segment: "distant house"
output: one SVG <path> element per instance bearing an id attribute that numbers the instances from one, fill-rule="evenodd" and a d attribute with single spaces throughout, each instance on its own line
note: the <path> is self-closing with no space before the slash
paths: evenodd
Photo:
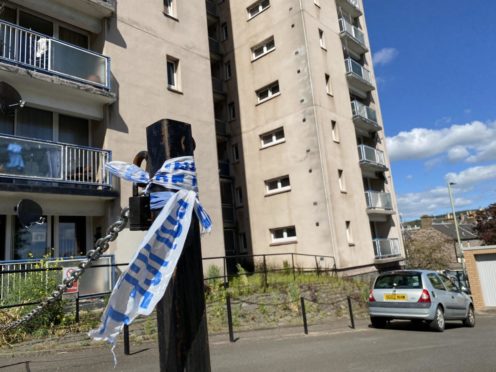
<path id="1" fill-rule="evenodd" d="M 462 268 L 461 260 L 462 256 L 461 250 L 458 244 L 455 226 L 453 220 L 437 220 L 430 216 L 422 216 L 419 225 L 415 224 L 410 224 L 403 230 L 405 242 L 409 241 L 424 242 L 427 244 L 439 245 L 444 253 L 449 259 L 450 264 L 448 269 L 456 270 Z M 463 248 L 477 246 L 481 243 L 474 230 L 474 225 L 462 221 L 459 225 L 460 238 Z"/>

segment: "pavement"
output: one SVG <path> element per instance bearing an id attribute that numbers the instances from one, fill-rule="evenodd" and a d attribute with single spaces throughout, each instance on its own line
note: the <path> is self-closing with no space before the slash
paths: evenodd
<path id="1" fill-rule="evenodd" d="M 310 326 L 308 335 L 303 334 L 303 327 L 285 328 L 236 333 L 237 342 L 231 343 L 226 334 L 211 335 L 209 340 L 212 371 L 218 372 L 297 371 L 430 371 L 496 372 L 496 314 L 478 314 L 476 328 L 463 328 L 460 322 L 448 323 L 444 333 L 433 332 L 426 326 L 417 327 L 406 321 L 393 322 L 387 329 L 373 329 L 367 320 L 357 320 L 355 329 L 351 329 L 346 319 L 324 325 Z M 0 372 L 31 371 L 159 371 L 157 342 L 148 342 L 131 346 L 131 356 L 123 355 L 122 343 L 116 347 L 117 365 L 114 370 L 113 358 L 108 346 L 90 347 L 73 350 L 25 353 L 21 355 L 4 353 L 0 355 Z"/>

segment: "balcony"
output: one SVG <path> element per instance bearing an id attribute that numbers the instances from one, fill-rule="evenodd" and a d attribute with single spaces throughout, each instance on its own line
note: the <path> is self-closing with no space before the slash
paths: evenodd
<path id="1" fill-rule="evenodd" d="M 224 83 L 222 79 L 216 77 L 212 77 L 212 85 L 214 97 L 214 99 L 216 102 L 224 100 L 226 96 L 226 91 L 224 85 Z"/>
<path id="2" fill-rule="evenodd" d="M 400 244 L 398 239 L 374 239 L 373 241 L 374 247 L 375 259 L 380 260 L 397 257 L 401 256 Z"/>
<path id="3" fill-rule="evenodd" d="M 351 103 L 353 117 L 353 121 L 357 129 L 363 132 L 369 133 L 373 133 L 378 131 L 381 129 L 378 123 L 377 115 L 375 111 L 366 105 L 354 99 Z"/>
<path id="4" fill-rule="evenodd" d="M 230 177 L 230 166 L 228 161 L 219 161 L 218 163 L 219 171 L 219 175 L 222 177 Z"/>
<path id="5" fill-rule="evenodd" d="M 60 143 L 4 135 L 0 135 L 0 179 L 5 180 L 19 180 L 14 183 L 21 184 L 34 184 L 26 182 L 20 180 L 49 182 L 52 187 L 54 182 L 57 183 L 57 187 L 64 187 L 58 183 L 64 183 L 67 187 L 86 186 L 91 189 L 111 189 L 111 178 L 105 170 L 105 166 L 111 159 L 111 151 Z"/>
<path id="6" fill-rule="evenodd" d="M 365 68 L 359 63 L 348 57 L 345 61 L 347 79 L 349 84 L 349 88 L 358 95 L 362 97 L 365 97 L 367 93 L 375 89 L 370 71 Z"/>
<path id="7" fill-rule="evenodd" d="M 115 12 L 115 0 L 42 0 L 12 0 L 13 3 L 16 3 L 27 8 L 44 14 L 48 14 L 52 17 L 88 31 L 97 34 L 102 32 L 103 19 L 111 17 Z"/>
<path id="8" fill-rule="evenodd" d="M 102 55 L 29 30 L 7 22 L 0 21 L 0 36 L 2 40 L 0 47 L 0 61 L 43 73 L 49 75 L 54 75 L 77 82 L 91 85 L 106 90 L 110 90 L 110 59 Z"/>
<path id="9" fill-rule="evenodd" d="M 353 17 L 358 17 L 362 15 L 362 11 L 360 7 L 359 0 L 337 0 L 338 7 L 342 8 L 343 11 Z"/>
<path id="10" fill-rule="evenodd" d="M 219 41 L 214 38 L 210 37 L 209 38 L 209 49 L 211 57 L 218 60 L 221 58 L 221 47 Z"/>
<path id="11" fill-rule="evenodd" d="M 229 132 L 229 128 L 228 123 L 224 120 L 216 119 L 215 122 L 216 131 L 216 135 L 222 137 L 228 137 L 230 133 Z"/>
<path id="12" fill-rule="evenodd" d="M 375 170 L 383 171 L 388 169 L 385 160 L 384 152 L 376 149 L 372 147 L 364 145 L 359 145 L 358 148 L 360 165 L 364 168 L 368 169 Z"/>
<path id="13" fill-rule="evenodd" d="M 219 17 L 218 13 L 217 4 L 210 0 L 206 0 L 207 19 L 208 23 L 209 26 L 219 21 Z"/>
<path id="14" fill-rule="evenodd" d="M 340 18 L 339 21 L 340 31 L 340 35 L 343 43 L 346 48 L 350 51 L 358 55 L 368 52 L 364 33 L 360 29 L 355 26 L 351 24 L 343 18 Z"/>
<path id="15" fill-rule="evenodd" d="M 394 212 L 390 193 L 373 191 L 366 191 L 365 194 L 367 205 L 369 215 L 370 214 L 374 214 L 378 213 L 381 214 L 393 214 Z"/>

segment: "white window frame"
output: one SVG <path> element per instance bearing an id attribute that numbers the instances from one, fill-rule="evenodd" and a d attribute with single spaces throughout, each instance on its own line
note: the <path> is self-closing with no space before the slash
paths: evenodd
<path id="1" fill-rule="evenodd" d="M 247 16 L 248 20 L 250 20 L 257 16 L 269 8 L 270 8 L 270 0 L 260 0 L 247 7 Z M 257 12 L 252 14 L 251 10 L 255 10 Z"/>
<path id="2" fill-rule="evenodd" d="M 286 227 L 270 229 L 271 241 L 271 245 L 293 243 L 297 241 L 297 235 L 295 226 L 288 226 Z M 284 237 L 280 238 L 276 238 L 274 233 L 282 231 Z M 290 229 L 294 231 L 294 235 L 288 235 Z"/>
<path id="3" fill-rule="evenodd" d="M 321 29 L 318 30 L 319 34 L 319 40 L 320 46 L 322 49 L 327 50 L 326 46 L 325 37 L 324 31 Z"/>
<path id="4" fill-rule="evenodd" d="M 257 100 L 257 104 L 261 104 L 281 95 L 279 83 L 280 82 L 276 81 L 256 91 Z M 261 98 L 262 93 L 266 93 L 265 92 L 267 93 L 267 97 L 263 98 Z M 275 93 L 274 91 L 276 87 L 277 87 L 277 91 Z"/>
<path id="5" fill-rule="evenodd" d="M 274 36 L 270 36 L 270 37 L 264 40 L 251 48 L 252 63 L 254 61 L 255 61 L 272 52 L 276 49 Z M 260 50 L 258 49 L 262 49 L 262 50 L 261 54 L 257 55 L 256 56 L 256 51 Z"/>
<path id="6" fill-rule="evenodd" d="M 338 169 L 338 181 L 340 189 L 340 190 L 342 193 L 346 193 L 347 192 L 346 187 L 346 183 L 344 175 L 344 170 L 342 169 Z"/>
<path id="7" fill-rule="evenodd" d="M 167 82 L 167 87 L 168 89 L 174 91 L 179 92 L 181 91 L 180 84 L 180 70 L 179 61 L 178 59 L 171 56 L 167 56 L 166 64 Z M 169 84 L 169 65 L 173 65 L 174 69 L 173 74 L 173 80 L 174 80 L 173 84 Z"/>
<path id="8" fill-rule="evenodd" d="M 340 141 L 338 124 L 336 120 L 331 120 L 331 126 L 332 138 L 334 142 L 339 143 Z"/>
<path id="9" fill-rule="evenodd" d="M 333 96 L 332 82 L 331 79 L 330 75 L 326 73 L 325 75 L 325 79 L 326 91 L 327 95 L 332 96 Z"/>
<path id="10" fill-rule="evenodd" d="M 284 175 L 286 176 L 282 176 L 268 180 L 264 181 L 265 185 L 265 192 L 267 196 L 276 194 L 290 191 L 291 189 L 291 184 L 289 175 Z M 269 184 L 273 183 L 275 182 L 277 183 L 277 187 L 273 189 L 269 189 Z M 287 186 L 283 186 L 283 180 L 287 180 L 288 185 Z"/>
<path id="11" fill-rule="evenodd" d="M 177 19 L 177 13 L 176 4 L 176 0 L 164 0 L 164 14 L 175 19 Z"/>
<path id="12" fill-rule="evenodd" d="M 260 135 L 260 139 L 261 149 L 277 145 L 278 144 L 286 142 L 284 130 L 283 126 L 269 132 L 264 133 Z M 271 136 L 272 141 L 268 143 L 264 143 L 264 138 L 268 137 Z M 283 137 L 278 139 L 276 138 L 276 134 L 280 132 L 282 132 Z"/>
<path id="13" fill-rule="evenodd" d="M 353 234 L 352 235 L 351 221 L 347 221 L 345 222 L 346 228 L 346 234 L 347 240 L 349 245 L 354 245 Z"/>

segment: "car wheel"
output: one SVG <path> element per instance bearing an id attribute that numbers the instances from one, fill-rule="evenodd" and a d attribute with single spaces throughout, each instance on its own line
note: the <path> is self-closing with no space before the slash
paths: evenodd
<path id="1" fill-rule="evenodd" d="M 439 306 L 438 306 L 435 313 L 435 317 L 430 323 L 431 328 L 434 330 L 438 332 L 443 332 L 445 328 L 445 322 L 444 313 L 443 309 Z"/>
<path id="2" fill-rule="evenodd" d="M 475 316 L 474 309 L 472 305 L 470 305 L 468 311 L 467 316 L 463 321 L 463 325 L 466 327 L 474 327 L 475 325 Z"/>
<path id="3" fill-rule="evenodd" d="M 387 320 L 384 318 L 376 317 L 372 317 L 370 318 L 372 326 L 375 328 L 385 328 Z"/>

